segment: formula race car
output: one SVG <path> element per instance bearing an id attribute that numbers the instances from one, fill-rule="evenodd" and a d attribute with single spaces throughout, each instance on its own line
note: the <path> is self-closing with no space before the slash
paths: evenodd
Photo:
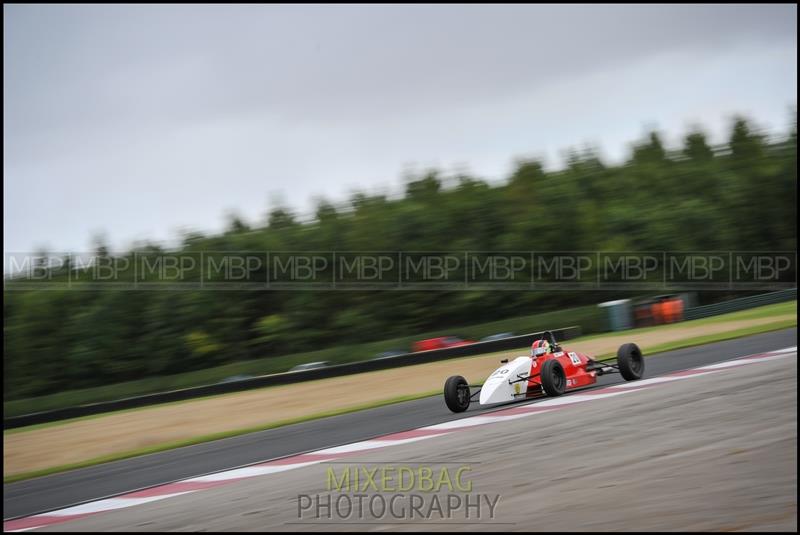
<path id="1" fill-rule="evenodd" d="M 456 413 L 466 411 L 474 397 L 479 395 L 479 404 L 484 405 L 527 399 L 542 396 L 559 396 L 570 390 L 595 384 L 598 376 L 610 373 L 619 373 L 627 381 L 640 379 L 644 371 L 644 360 L 640 348 L 634 343 L 625 343 L 618 349 L 616 363 L 600 362 L 580 353 L 561 349 L 551 332 L 547 331 L 531 345 L 531 356 L 521 356 L 509 362 L 507 358 L 501 361 L 503 365 L 491 374 L 478 391 L 474 392 L 463 376 L 452 376 L 447 379 L 444 388 L 445 403 L 450 410 Z"/>

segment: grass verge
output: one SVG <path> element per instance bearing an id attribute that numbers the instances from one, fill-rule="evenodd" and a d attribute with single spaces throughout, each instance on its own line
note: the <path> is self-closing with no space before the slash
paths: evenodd
<path id="1" fill-rule="evenodd" d="M 4 484 L 90 466 L 164 451 L 227 438 L 328 417 L 335 416 L 428 397 L 439 392 L 437 390 L 378 401 L 327 412 L 318 413 L 298 418 L 284 420 L 263 425 L 194 437 L 190 439 L 161 444 L 144 448 L 136 449 L 94 458 L 83 461 L 4 477 Z M 28 430 L 38 426 L 31 426 L 23 429 Z"/>

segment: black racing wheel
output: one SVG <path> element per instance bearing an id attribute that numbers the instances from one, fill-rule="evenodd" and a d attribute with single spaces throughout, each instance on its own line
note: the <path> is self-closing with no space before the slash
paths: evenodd
<path id="1" fill-rule="evenodd" d="M 565 372 L 562 366 L 558 360 L 552 359 L 544 362 L 541 372 L 541 383 L 545 393 L 549 396 L 561 396 L 566 390 L 567 381 Z"/>
<path id="2" fill-rule="evenodd" d="M 639 380 L 643 375 L 645 365 L 642 353 L 636 344 L 632 343 L 625 343 L 618 349 L 617 358 L 617 364 L 621 375 L 626 381 Z"/>
<path id="3" fill-rule="evenodd" d="M 466 411 L 470 404 L 471 399 L 471 394 L 469 386 L 465 378 L 461 376 L 452 376 L 447 379 L 444 388 L 444 396 L 446 405 L 452 412 L 457 413 Z"/>

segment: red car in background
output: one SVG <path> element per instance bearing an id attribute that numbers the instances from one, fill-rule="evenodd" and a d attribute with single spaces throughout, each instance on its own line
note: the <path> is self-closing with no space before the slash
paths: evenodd
<path id="1" fill-rule="evenodd" d="M 466 340 L 453 336 L 443 336 L 414 342 L 412 350 L 416 352 L 453 347 L 466 345 L 474 343 L 476 342 L 472 340 Z"/>

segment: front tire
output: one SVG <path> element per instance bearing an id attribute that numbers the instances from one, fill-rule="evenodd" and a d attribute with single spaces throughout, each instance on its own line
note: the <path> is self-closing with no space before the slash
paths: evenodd
<path id="1" fill-rule="evenodd" d="M 444 396 L 446 405 L 452 412 L 457 413 L 463 412 L 467 410 L 470 404 L 470 400 L 471 394 L 469 386 L 465 378 L 461 376 L 452 376 L 447 379 L 444 388 Z"/>
<path id="2" fill-rule="evenodd" d="M 621 375 L 627 381 L 639 380 L 643 375 L 645 365 L 642 353 L 636 344 L 632 343 L 625 343 L 618 349 L 617 358 L 617 364 Z"/>
<path id="3" fill-rule="evenodd" d="M 545 393 L 549 396 L 559 396 L 565 393 L 566 389 L 566 376 L 563 368 L 559 361 L 555 360 L 547 360 L 542 367 L 541 376 L 541 383 Z"/>

